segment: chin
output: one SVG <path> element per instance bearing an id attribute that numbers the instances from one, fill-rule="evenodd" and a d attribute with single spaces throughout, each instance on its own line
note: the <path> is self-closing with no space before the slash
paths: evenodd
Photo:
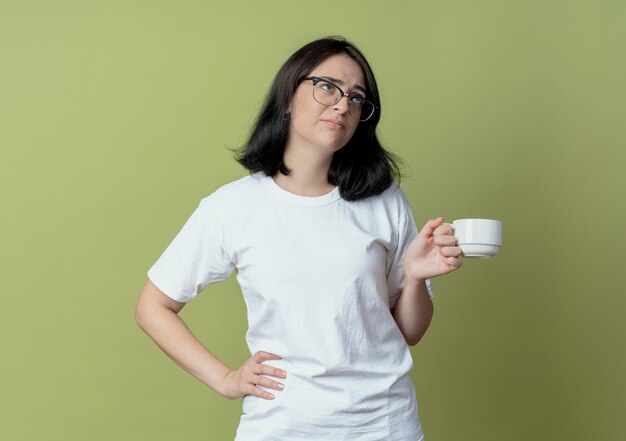
<path id="1" fill-rule="evenodd" d="M 347 141 L 331 140 L 326 140 L 326 142 L 320 142 L 319 146 L 331 152 L 334 152 L 341 149 L 342 148 L 347 144 Z"/>
<path id="2" fill-rule="evenodd" d="M 327 145 L 323 147 L 323 148 L 331 154 L 336 153 L 334 152 L 338 151 L 343 148 L 345 144 L 336 144 L 332 145 Z"/>

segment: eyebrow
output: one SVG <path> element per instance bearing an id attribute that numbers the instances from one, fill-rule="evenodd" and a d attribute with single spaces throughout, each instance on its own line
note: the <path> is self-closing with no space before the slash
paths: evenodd
<path id="1" fill-rule="evenodd" d="M 338 84 L 339 85 L 343 86 L 345 84 L 342 80 L 330 77 L 324 76 L 320 76 L 318 77 Z M 359 85 L 357 85 L 353 86 L 354 89 L 362 91 L 366 96 L 367 94 L 365 88 Z"/>

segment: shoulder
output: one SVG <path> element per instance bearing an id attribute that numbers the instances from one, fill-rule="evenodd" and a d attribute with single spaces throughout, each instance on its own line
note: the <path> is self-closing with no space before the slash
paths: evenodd
<path id="1" fill-rule="evenodd" d="M 388 199 L 392 199 L 405 198 L 404 192 L 403 191 L 399 185 L 394 181 L 392 181 L 392 182 L 388 188 L 381 193 L 381 196 Z"/>
<path id="2" fill-rule="evenodd" d="M 222 185 L 210 194 L 200 200 L 200 205 L 222 205 L 227 206 L 232 204 L 241 203 L 243 199 L 249 199 L 253 198 L 257 188 L 259 187 L 260 181 L 259 176 L 249 175 Z"/>
<path id="3" fill-rule="evenodd" d="M 411 210 L 407 198 L 402 189 L 396 182 L 392 182 L 386 189 L 377 195 L 349 203 L 353 211 L 358 212 L 357 216 L 374 220 L 377 225 L 388 225 L 394 228 L 402 223 L 404 219 L 408 218 L 411 214 Z"/>
<path id="4" fill-rule="evenodd" d="M 220 217 L 224 219 L 234 216 L 244 214 L 246 210 L 254 209 L 255 204 L 259 203 L 263 178 L 257 174 L 241 177 L 240 178 L 222 185 L 207 196 L 201 199 L 198 208 L 202 216 Z"/>
<path id="5" fill-rule="evenodd" d="M 364 200 L 377 207 L 383 208 L 387 211 L 394 213 L 400 213 L 406 211 L 409 206 L 408 200 L 402 188 L 393 180 L 392 183 L 383 191 L 379 194 Z"/>

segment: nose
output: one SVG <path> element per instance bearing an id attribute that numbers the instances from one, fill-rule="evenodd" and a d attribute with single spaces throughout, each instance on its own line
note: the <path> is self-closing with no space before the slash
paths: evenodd
<path id="1" fill-rule="evenodd" d="M 334 104 L 333 108 L 337 111 L 343 114 L 349 111 L 349 97 L 345 96 L 342 96 L 338 102 Z"/>

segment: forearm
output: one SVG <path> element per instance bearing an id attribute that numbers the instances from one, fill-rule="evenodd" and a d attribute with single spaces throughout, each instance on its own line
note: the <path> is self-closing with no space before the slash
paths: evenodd
<path id="1" fill-rule="evenodd" d="M 177 313 L 166 308 L 152 306 L 138 312 L 136 321 L 143 331 L 176 363 L 204 384 L 221 394 L 220 388 L 227 373 L 232 371 L 212 354 L 202 344 L 194 335 Z"/>
<path id="2" fill-rule="evenodd" d="M 424 281 L 417 282 L 413 281 L 407 281 L 402 293 L 397 301 L 393 311 L 393 316 L 408 345 L 412 346 L 418 343 L 429 327 L 433 314 L 433 304 Z"/>

